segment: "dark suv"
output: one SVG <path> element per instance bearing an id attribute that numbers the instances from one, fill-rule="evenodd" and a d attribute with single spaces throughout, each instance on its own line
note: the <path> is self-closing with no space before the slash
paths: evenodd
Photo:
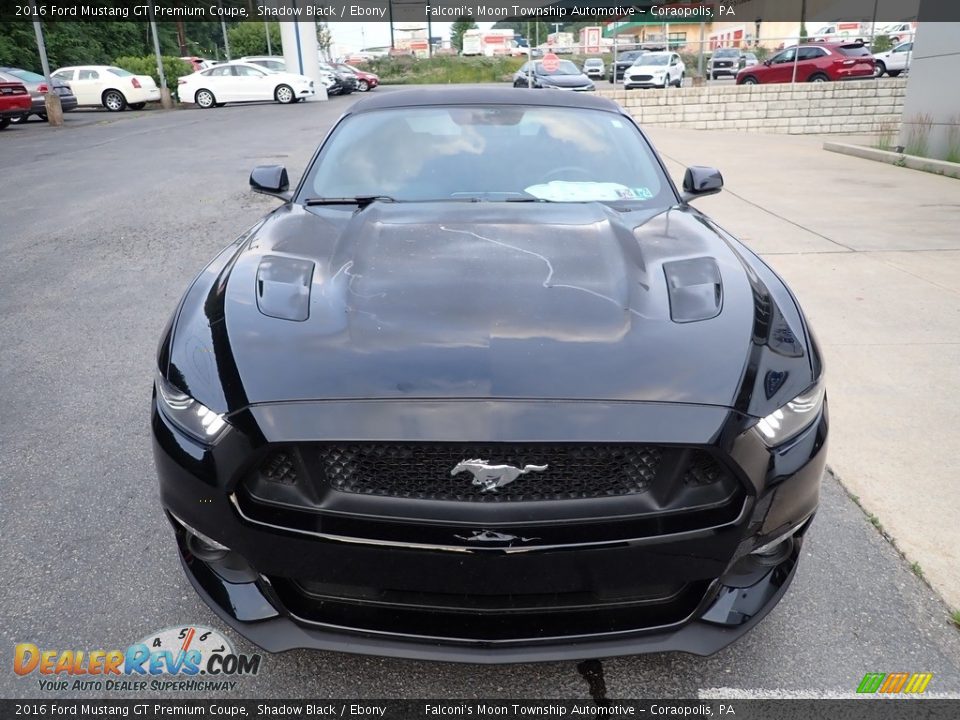
<path id="1" fill-rule="evenodd" d="M 873 78 L 875 71 L 875 60 L 866 46 L 858 42 L 848 43 L 820 43 L 788 47 L 762 64 L 745 68 L 738 73 L 736 79 L 737 84 L 777 83 L 792 82 L 821 82 L 868 78 Z"/>
<path id="2" fill-rule="evenodd" d="M 746 59 L 738 48 L 717 48 L 713 53 L 707 65 L 707 74 L 710 79 L 717 79 L 721 76 L 735 76 L 746 64 Z"/>
<path id="3" fill-rule="evenodd" d="M 633 65 L 634 61 L 647 50 L 640 50 L 634 50 L 621 53 L 616 56 L 616 61 L 610 64 L 610 71 L 607 76 L 611 84 L 622 80 L 626 69 Z"/>

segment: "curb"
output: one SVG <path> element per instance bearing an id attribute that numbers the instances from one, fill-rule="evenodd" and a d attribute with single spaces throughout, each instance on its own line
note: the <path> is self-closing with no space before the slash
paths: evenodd
<path id="1" fill-rule="evenodd" d="M 829 151 L 869 160 L 885 163 L 949 177 L 960 179 L 960 164 L 946 161 L 926 158 L 845 143 L 826 141 L 823 145 L 823 149 Z"/>

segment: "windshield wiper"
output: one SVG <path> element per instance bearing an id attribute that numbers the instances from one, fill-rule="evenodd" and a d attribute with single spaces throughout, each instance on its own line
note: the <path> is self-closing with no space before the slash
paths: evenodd
<path id="1" fill-rule="evenodd" d="M 514 197 L 510 198 L 507 198 L 503 201 L 514 203 L 548 203 L 553 201 L 544 198 L 532 197 Z"/>
<path id="2" fill-rule="evenodd" d="M 384 195 L 365 195 L 367 196 L 344 197 L 309 198 L 304 201 L 305 206 L 332 205 L 340 205 L 355 204 L 361 209 L 376 201 L 383 202 L 397 202 L 394 198 Z"/>

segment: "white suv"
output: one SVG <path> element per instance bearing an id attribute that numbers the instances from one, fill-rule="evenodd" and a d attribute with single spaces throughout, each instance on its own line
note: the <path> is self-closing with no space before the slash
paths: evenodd
<path id="1" fill-rule="evenodd" d="M 639 56 L 633 65 L 624 72 L 624 88 L 628 89 L 640 87 L 653 87 L 666 88 L 671 86 L 682 87 L 685 74 L 685 66 L 679 55 L 674 52 L 663 51 L 659 52 L 646 52 Z"/>

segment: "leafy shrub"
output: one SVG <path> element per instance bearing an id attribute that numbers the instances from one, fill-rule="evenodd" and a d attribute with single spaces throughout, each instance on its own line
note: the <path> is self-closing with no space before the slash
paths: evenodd
<path id="1" fill-rule="evenodd" d="M 154 55 L 147 56 L 135 56 L 119 57 L 114 60 L 114 65 L 138 75 L 150 75 L 160 87 L 160 79 L 157 70 L 156 59 Z M 162 56 L 161 59 L 164 71 L 167 87 L 172 94 L 177 90 L 177 78 L 193 73 L 193 69 L 191 65 L 177 57 Z"/>
<path id="2" fill-rule="evenodd" d="M 893 47 L 893 43 L 890 37 L 884 34 L 885 35 L 879 35 L 874 38 L 871 50 L 874 53 L 885 52 Z"/>

